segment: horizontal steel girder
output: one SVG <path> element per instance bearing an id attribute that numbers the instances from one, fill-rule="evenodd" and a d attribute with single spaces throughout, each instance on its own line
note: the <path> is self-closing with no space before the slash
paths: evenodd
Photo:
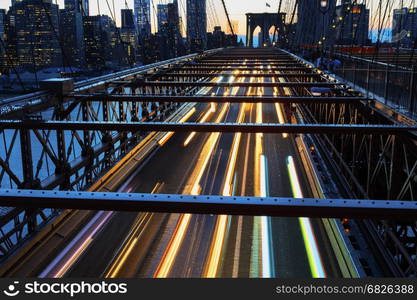
<path id="1" fill-rule="evenodd" d="M 254 67 L 260 67 L 264 69 L 268 69 L 267 67 L 269 66 L 278 68 L 281 67 L 285 67 L 300 66 L 300 62 L 291 61 L 290 62 L 282 63 L 268 62 L 270 63 L 258 63 L 254 62 L 242 63 L 231 63 L 233 62 L 225 63 L 205 62 L 193 63 L 185 64 L 185 66 L 209 67 L 229 67 L 233 68 L 234 66 L 243 67 L 241 66 Z"/>
<path id="2" fill-rule="evenodd" d="M 290 62 L 292 63 L 294 62 L 301 63 L 301 62 L 292 58 L 276 59 L 252 59 L 250 60 L 234 58 L 226 59 L 219 58 L 218 60 L 215 56 L 210 58 L 205 58 L 199 61 L 195 61 L 198 63 L 221 63 L 236 64 L 245 65 L 254 63 L 259 64 L 267 64 L 272 63 L 270 64 L 279 63 L 286 63 Z"/>
<path id="3" fill-rule="evenodd" d="M 302 71 L 311 70 L 314 68 L 302 67 L 304 66 L 296 67 L 278 67 L 280 68 L 273 67 L 269 69 L 256 67 L 193 67 L 190 65 L 187 67 L 175 67 L 169 70 L 172 71 L 255 71 L 259 72 L 270 71 L 279 71 L 283 72 Z"/>
<path id="4" fill-rule="evenodd" d="M 115 95 L 85 94 L 87 95 L 80 94 L 70 95 L 67 96 L 78 100 L 102 102 L 106 101 L 121 102 L 129 102 L 133 101 L 144 102 L 201 102 L 226 103 L 224 102 L 235 103 L 302 103 L 306 104 L 323 103 L 357 103 L 361 101 L 367 101 L 370 99 L 359 97 L 303 97 L 281 96 L 265 96 L 261 97 L 241 96 L 177 96 L 142 95 Z"/>
<path id="5" fill-rule="evenodd" d="M 244 60 L 248 61 L 255 60 L 285 60 L 294 59 L 291 57 L 287 55 L 289 54 L 267 53 L 260 53 L 241 52 L 243 53 L 224 54 L 218 53 L 217 55 L 213 56 L 207 56 L 200 59 L 202 60 L 200 61 L 217 59 L 222 60 Z"/>
<path id="6" fill-rule="evenodd" d="M 138 211 L 180 213 L 220 214 L 241 215 L 252 215 L 308 217 L 367 218 L 382 218 L 386 219 L 399 218 L 415 219 L 417 212 L 417 202 L 413 201 L 360 200 L 356 199 L 319 199 L 264 197 L 255 197 L 197 196 L 183 195 L 124 193 L 94 192 L 56 191 L 38 190 L 20 190 L 2 189 L 0 193 L 0 205 L 18 207 L 100 210 L 125 211 Z"/>
<path id="7" fill-rule="evenodd" d="M 205 81 L 207 82 L 199 81 L 201 82 L 181 81 L 140 81 L 133 83 L 137 86 L 167 86 L 182 87 L 186 86 L 195 87 L 255 87 L 287 87 L 291 88 L 302 87 L 306 88 L 317 87 L 325 87 L 346 86 L 342 83 L 318 82 L 213 82 Z"/>
<path id="8" fill-rule="evenodd" d="M 121 131 L 119 132 L 132 131 L 183 132 L 228 132 L 257 133 L 277 133 L 302 134 L 351 133 L 374 134 L 396 134 L 417 131 L 417 125 L 350 125 L 328 124 L 285 124 L 269 123 L 265 124 L 253 123 L 184 123 L 162 122 L 95 122 L 73 121 L 35 121 L 29 120 L 25 121 L 17 120 L 0 120 L 0 128 L 5 129 L 15 129 L 74 130 Z"/>
<path id="9" fill-rule="evenodd" d="M 294 73 L 288 74 L 266 73 L 248 74 L 242 74 L 220 73 L 196 73 L 188 72 L 186 73 L 168 73 L 154 74 L 150 74 L 150 76 L 167 77 L 223 77 L 228 78 L 232 77 L 237 78 L 264 78 L 262 77 L 269 78 L 321 78 L 323 75 L 313 73 L 303 74 L 298 74 Z M 267 71 L 269 70 L 264 70 Z"/>

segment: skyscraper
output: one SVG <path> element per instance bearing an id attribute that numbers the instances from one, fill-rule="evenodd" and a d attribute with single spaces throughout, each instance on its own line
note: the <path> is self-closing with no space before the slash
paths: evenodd
<path id="1" fill-rule="evenodd" d="M 68 10 L 74 11 L 83 15 L 88 16 L 89 14 L 89 0 L 65 0 L 64 5 L 65 3 L 65 9 L 70 9 Z"/>
<path id="2" fill-rule="evenodd" d="M 106 49 L 109 44 L 105 33 L 103 29 L 102 20 L 101 15 L 95 16 L 88 16 L 83 19 L 84 31 L 85 50 L 86 56 L 86 67 L 90 69 L 98 70 L 105 67 L 106 57 Z"/>
<path id="3" fill-rule="evenodd" d="M 402 45 L 406 47 L 410 47 L 410 48 L 414 46 L 414 42 L 417 37 L 417 6 L 416 8 L 408 9 L 409 8 L 395 9 L 394 11 L 392 29 L 393 27 L 392 38 L 392 42 L 396 43 L 398 42 Z"/>
<path id="4" fill-rule="evenodd" d="M 364 45 L 368 43 L 370 11 L 367 9 L 365 4 L 356 4 L 352 3 L 352 0 L 345 0 L 341 5 L 337 6 L 336 11 L 336 17 L 342 20 L 339 24 L 336 30 L 336 39 L 338 44 L 357 45 Z"/>
<path id="5" fill-rule="evenodd" d="M 174 0 L 173 2 L 165 5 L 158 5 L 158 34 L 160 38 L 160 47 L 161 59 L 166 59 L 176 57 L 185 54 L 183 42 L 181 33 L 180 28 L 180 21 L 179 14 L 178 1 Z"/>
<path id="6" fill-rule="evenodd" d="M 6 10 L 4 9 L 0 9 L 0 39 L 1 37 L 4 41 L 5 30 L 6 16 Z"/>
<path id="7" fill-rule="evenodd" d="M 18 64 L 27 67 L 31 70 L 46 67 L 51 67 L 62 66 L 62 59 L 61 50 L 57 36 L 59 30 L 58 17 L 58 6 L 52 3 L 51 0 L 25 0 L 23 1 L 17 1 L 10 8 L 8 15 L 10 22 L 8 31 L 10 43 L 8 43 L 11 49 L 11 53 L 18 58 Z"/>
<path id="8" fill-rule="evenodd" d="M 167 24 L 168 22 L 168 4 L 158 4 L 157 7 L 157 16 L 158 28 L 158 32 L 162 32 L 164 29 L 164 24 Z"/>
<path id="9" fill-rule="evenodd" d="M 2 72 L 2 74 L 5 67 L 5 53 L 6 49 L 4 48 L 5 44 L 5 33 L 6 17 L 6 13 L 5 9 L 0 9 L 0 36 L 1 40 L 0 45 L 0 72 Z"/>
<path id="10" fill-rule="evenodd" d="M 6 10 L 4 9 L 0 9 L 0 37 L 4 42 L 5 38 L 5 34 L 6 16 Z M 0 46 L 1 48 L 1 44 Z"/>
<path id="11" fill-rule="evenodd" d="M 65 8 L 60 10 L 60 35 L 66 38 L 62 38 L 62 42 L 64 51 L 64 57 L 63 55 L 64 62 L 70 66 L 75 66 L 80 68 L 84 67 L 85 61 L 85 54 L 84 33 L 83 20 L 88 14 L 88 0 L 65 0 Z"/>
<path id="12" fill-rule="evenodd" d="M 323 37 L 329 33 L 330 27 L 335 15 L 336 0 L 329 0 L 328 3 L 327 9 L 321 9 L 320 0 L 299 0 L 297 20 L 295 41 L 291 41 L 289 42 L 299 46 L 308 45 L 316 45 L 323 40 Z"/>
<path id="13" fill-rule="evenodd" d="M 85 62 L 84 32 L 83 25 L 83 18 L 80 12 L 78 12 L 66 8 L 60 10 L 60 19 L 59 17 L 60 24 L 59 31 L 62 38 L 63 49 L 64 53 L 63 58 L 64 63 L 72 67 L 82 68 Z"/>
<path id="14" fill-rule="evenodd" d="M 207 43 L 207 25 L 206 4 L 206 0 L 187 0 L 187 37 L 190 47 L 191 52 L 205 50 Z"/>
<path id="15" fill-rule="evenodd" d="M 134 22 L 133 11 L 130 9 L 122 9 L 121 12 L 122 27 L 120 33 L 121 31 L 121 38 L 123 43 L 122 48 L 122 52 L 121 57 L 122 59 L 121 63 L 124 65 L 132 65 L 136 62 L 138 51 L 138 39 Z"/>
<path id="16" fill-rule="evenodd" d="M 121 22 L 122 28 L 126 29 L 129 28 L 131 29 L 135 27 L 134 22 L 133 11 L 130 9 L 122 9 L 121 12 Z"/>
<path id="17" fill-rule="evenodd" d="M 150 0 L 134 0 L 134 8 L 135 24 L 137 28 L 139 34 L 141 38 L 148 37 L 151 33 L 151 28 L 150 7 Z"/>

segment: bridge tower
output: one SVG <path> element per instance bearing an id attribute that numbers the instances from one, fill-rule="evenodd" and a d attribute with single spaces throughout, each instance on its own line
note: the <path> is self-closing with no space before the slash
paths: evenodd
<path id="1" fill-rule="evenodd" d="M 253 43 L 253 36 L 255 29 L 259 26 L 261 30 L 262 36 L 262 41 L 260 41 L 262 44 L 267 41 L 269 41 L 269 33 L 270 29 L 274 26 L 278 33 L 283 32 L 286 13 L 249 13 L 246 14 L 247 20 L 246 43 L 246 47 L 252 47 Z"/>

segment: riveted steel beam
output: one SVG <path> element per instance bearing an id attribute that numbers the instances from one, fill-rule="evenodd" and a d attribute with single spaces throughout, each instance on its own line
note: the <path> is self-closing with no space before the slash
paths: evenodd
<path id="1" fill-rule="evenodd" d="M 129 193 L 55 191 L 41 190 L 16 190 L 6 189 L 0 191 L 0 206 L 7 206 L 21 207 L 102 210 L 162 212 L 177 213 L 219 214 L 246 215 L 287 216 L 355 218 L 382 218 L 386 219 L 401 218 L 415 218 L 417 211 L 417 202 L 413 201 L 362 200 L 356 199 L 321 199 L 266 197 L 210 196 L 202 195 L 198 196 L 170 194 L 151 194 Z"/>
<path id="2" fill-rule="evenodd" d="M 281 124 L 269 123 L 265 124 L 243 123 L 185 123 L 163 122 L 95 122 L 89 121 L 85 122 L 81 121 L 32 121 L 10 120 L 0 120 L 0 127 L 6 129 L 17 129 L 72 130 L 85 130 L 116 131 L 120 132 L 131 131 L 190 132 L 232 132 L 255 133 L 278 133 L 301 134 L 351 133 L 372 134 L 397 134 L 417 131 L 417 125 L 351 125 L 329 124 Z"/>

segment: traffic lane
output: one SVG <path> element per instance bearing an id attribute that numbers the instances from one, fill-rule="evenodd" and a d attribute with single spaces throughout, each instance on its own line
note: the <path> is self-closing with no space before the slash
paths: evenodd
<path id="1" fill-rule="evenodd" d="M 173 266 L 170 272 L 170 276 L 177 277 L 201 277 L 204 267 L 204 262 L 209 254 L 211 244 L 211 240 L 217 223 L 217 216 L 203 215 L 192 215 L 190 223 L 192 224 L 187 227 L 194 229 L 188 231 L 181 245 L 177 259 L 174 261 Z M 234 137 L 234 134 L 221 134 L 216 144 L 208 165 L 204 171 L 202 178 L 199 183 L 202 187 L 201 192 L 204 194 L 221 194 L 222 192 L 224 178 Z M 236 122 L 240 108 L 240 104 L 232 104 L 225 118 L 225 122 Z M 244 88 L 234 88 L 223 90 L 216 94 L 222 94 L 241 95 L 246 92 Z M 189 261 L 199 262 L 201 263 L 189 265 Z M 207 239 L 200 239 L 203 235 Z M 195 223 L 202 226 L 194 226 Z"/>
<path id="2" fill-rule="evenodd" d="M 317 244 L 321 258 L 321 263 L 326 273 L 325 275 L 331 277 L 340 277 L 342 273 L 335 254 L 331 246 L 330 241 L 321 218 L 309 218 L 314 235 L 314 239 Z M 301 158 L 300 158 L 295 141 L 295 135 L 289 135 L 288 138 L 289 142 L 288 145 L 293 153 L 294 162 L 301 188 L 302 195 L 306 197 L 314 197 L 311 191 Z M 277 115 L 276 109 L 280 107 L 283 116 L 285 116 L 285 110 L 284 105 L 278 104 L 275 110 L 275 119 L 274 114 L 270 114 L 273 118 L 267 122 L 279 123 L 278 113 Z M 293 92 L 289 89 L 284 89 L 280 91 L 290 95 Z M 269 111 L 273 111 L 272 104 L 269 104 Z M 286 140 L 284 135 L 280 135 L 281 140 Z M 272 96 L 273 90 L 269 88 L 269 92 Z"/>
<path id="3" fill-rule="evenodd" d="M 225 249 L 222 257 L 220 277 L 227 278 L 246 278 L 250 277 L 251 259 L 252 254 L 253 232 L 254 218 L 250 216 L 232 216 L 230 220 L 229 231 L 226 236 Z M 237 156 L 233 190 L 233 194 L 244 196 L 245 195 L 250 196 L 254 196 L 254 182 L 255 176 L 254 172 L 255 138 L 255 134 L 242 134 Z M 244 120 L 245 123 L 254 123 L 256 119 L 256 105 L 252 104 L 247 104 Z M 253 89 L 247 89 L 238 96 L 243 96 L 249 93 L 253 93 Z M 251 78 L 246 78 L 245 81 L 249 82 Z"/>
<path id="4" fill-rule="evenodd" d="M 90 246 L 74 265 L 70 269 L 63 277 L 75 278 L 77 277 L 88 278 L 86 277 L 96 278 L 101 277 L 103 272 L 107 266 L 108 262 L 112 259 L 115 253 L 125 239 L 126 235 L 134 224 L 138 214 L 129 212 L 116 212 L 108 222 L 104 229 L 99 233 Z"/>
<path id="5" fill-rule="evenodd" d="M 103 275 L 103 277 L 110 278 L 131 278 L 135 276 L 140 265 L 152 244 L 160 229 L 166 221 L 166 214 L 142 213 L 144 214 L 139 214 L 137 221 L 131 233 L 129 233 L 127 242 L 123 246 L 117 258 L 115 263 L 112 263 Z"/>
<path id="6" fill-rule="evenodd" d="M 301 229 L 298 218 L 271 217 L 271 223 L 273 252 L 276 274 L 279 277 L 311 277 L 310 267 Z M 287 168 L 286 160 L 289 155 L 297 158 L 296 151 L 292 143 L 292 137 L 284 138 L 282 134 L 264 134 L 264 151 L 267 161 L 268 170 L 269 196 L 288 197 L 293 197 L 293 193 Z M 274 104 L 263 104 L 263 119 L 264 123 L 279 123 L 276 109 Z M 301 175 L 300 177 L 301 185 L 306 196 L 310 193 L 304 187 L 306 186 Z M 271 90 L 266 89 L 266 94 L 273 94 Z"/>
<path id="7" fill-rule="evenodd" d="M 197 278 L 202 277 L 206 258 L 209 250 L 212 237 L 217 216 L 209 215 L 197 215 L 193 214 L 191 218 L 187 233 L 179 250 L 174 263 L 170 272 L 169 277 L 174 278 Z"/>
<path id="8" fill-rule="evenodd" d="M 193 215 L 190 224 L 189 229 L 179 251 L 170 273 L 170 277 L 201 277 L 204 269 L 204 265 L 209 252 L 212 239 L 217 219 L 217 216 L 207 215 Z M 231 147 L 233 142 L 234 134 L 227 133 L 221 134 L 209 164 L 204 173 L 202 181 L 203 181 L 201 193 L 206 195 L 213 194 L 222 194 L 222 189 L 227 167 Z M 239 112 L 240 104 L 232 104 L 224 122 L 236 122 Z"/>
<path id="9" fill-rule="evenodd" d="M 188 220 L 192 219 L 191 215 L 184 219 L 185 215 L 180 215 L 176 222 L 171 222 L 170 228 L 166 228 L 169 233 L 170 238 L 166 238 L 169 235 L 165 234 L 165 238 L 166 243 L 162 247 L 158 246 L 159 253 L 157 259 L 152 262 L 152 259 L 147 259 L 145 263 L 146 267 L 141 270 L 138 274 L 138 276 L 142 276 L 145 274 L 152 276 L 167 276 L 171 270 L 173 263 L 169 262 L 170 259 L 173 258 L 175 264 L 175 258 L 178 252 L 179 252 L 176 245 L 172 250 L 170 247 L 171 242 L 174 238 L 179 241 L 179 247 L 181 246 L 182 242 L 183 229 L 181 229 L 181 233 L 177 234 L 176 229 L 180 224 L 185 227 L 185 233 L 188 226 Z M 219 111 L 221 111 L 221 115 L 217 114 L 215 119 L 217 119 L 221 116 L 221 120 L 225 119 L 224 118 L 223 114 L 228 113 L 229 107 L 228 105 L 223 105 Z M 184 177 L 184 181 L 187 180 L 184 185 L 183 190 L 188 190 L 190 183 L 190 174 L 189 176 Z M 190 168 L 193 168 L 198 163 L 194 162 L 189 163 Z M 164 259 L 165 255 L 169 255 L 168 261 L 166 263 Z M 188 136 L 185 143 L 184 141 L 184 145 L 187 145 L 187 141 L 190 141 Z M 157 264 L 156 265 L 155 261 L 162 262 Z M 149 266 L 153 266 L 150 271 Z M 197 154 L 203 151 L 203 150 L 197 152 Z M 166 249 L 164 251 L 160 249 Z M 163 265 L 159 265 L 162 263 L 163 261 Z M 170 256 L 174 255 L 174 257 Z"/>
<path id="10" fill-rule="evenodd" d="M 199 134 L 195 136 L 191 143 L 184 147 L 184 142 L 187 138 L 188 134 L 178 134 L 178 138 L 169 140 L 164 146 L 167 152 L 161 150 L 161 156 L 155 158 L 158 162 L 157 166 L 152 162 L 137 174 L 134 179 L 136 187 L 136 193 L 157 183 L 160 187 L 156 192 L 161 193 L 180 193 L 185 185 L 188 177 L 191 172 L 202 146 L 207 138 L 208 134 Z M 158 265 L 156 262 L 161 260 L 164 251 L 163 250 L 167 245 L 169 241 L 169 237 L 173 232 L 172 228 L 178 219 L 179 214 L 164 214 L 165 218 L 171 220 L 160 227 L 160 236 L 155 237 L 155 243 L 150 247 L 148 255 L 141 261 L 136 257 L 141 257 L 134 254 L 131 254 L 127 265 L 136 265 L 134 276 L 145 276 L 150 277 L 155 271 Z M 188 155 L 176 155 L 181 148 Z M 208 121 L 212 121 L 217 115 L 212 113 Z M 222 108 L 219 106 L 216 111 L 218 111 Z M 126 268 L 134 270 L 131 266 Z M 169 167 L 175 163 L 175 166 Z M 205 115 L 206 111 L 201 115 Z M 170 171 L 166 172 L 168 168 Z"/>
<path id="11" fill-rule="evenodd" d="M 116 212 L 113 217 L 109 220 L 108 224 L 96 237 L 91 245 L 82 256 L 67 273 L 65 276 L 72 277 L 98 277 L 102 275 L 119 250 L 138 217 L 138 213 L 133 212 Z M 171 180 L 177 180 L 183 178 L 188 169 L 184 169 L 188 164 L 190 157 L 188 151 L 181 146 L 182 151 L 178 151 L 178 147 L 185 139 L 186 133 L 178 133 L 173 135 L 164 146 L 159 149 L 145 166 L 138 172 L 132 175 L 125 187 L 135 192 L 151 192 L 156 182 L 160 182 L 163 175 L 176 174 Z M 198 152 L 199 148 L 203 142 L 205 135 L 199 135 L 190 147 L 190 153 Z M 198 107 L 200 112 L 206 108 L 207 104 L 204 104 Z M 181 182 L 174 181 L 174 183 L 166 186 L 179 186 Z M 174 172 L 165 172 L 170 165 Z M 178 193 L 177 188 L 173 191 L 168 188 L 167 192 Z M 180 160 L 184 161 L 184 163 L 171 166 Z M 175 159 L 172 159 L 172 153 L 175 153 Z"/>
<path id="12" fill-rule="evenodd" d="M 169 274 L 170 277 L 199 277 L 203 276 L 204 266 L 209 254 L 213 234 L 215 230 L 217 222 L 217 216 L 205 215 L 192 215 L 185 237 L 180 246 Z M 201 193 L 206 194 L 222 194 L 223 183 L 228 163 L 230 150 L 232 146 L 234 134 L 220 134 L 212 154 L 204 171 L 200 181 L 193 183 L 201 185 Z M 240 104 L 231 104 L 229 110 L 225 118 L 224 122 L 236 122 L 240 109 Z M 234 88 L 221 91 L 225 94 L 240 95 L 245 93 L 245 88 Z"/>
<path id="13" fill-rule="evenodd" d="M 251 262 L 253 235 L 254 218 L 250 216 L 232 216 L 225 251 L 223 257 L 221 277 L 226 278 L 246 278 L 250 277 Z M 255 173 L 254 175 L 255 138 L 255 134 L 242 134 L 241 142 L 239 146 L 235 174 L 235 185 L 234 189 L 236 195 L 247 196 L 254 196 L 254 183 Z M 256 105 L 252 104 L 248 104 L 247 108 L 247 112 L 245 116 L 245 122 L 253 123 L 256 118 Z"/>
<path id="14" fill-rule="evenodd" d="M 284 277 L 311 276 L 308 258 L 305 248 L 310 246 L 304 243 L 300 225 L 298 218 L 271 218 L 274 240 L 274 248 L 278 252 L 275 259 L 278 277 L 282 273 Z M 295 145 L 294 136 L 290 135 L 286 138 L 282 134 L 277 135 L 265 134 L 265 153 L 272 159 L 268 159 L 269 179 L 280 183 L 277 185 L 271 184 L 271 196 L 292 197 L 291 183 L 288 176 L 287 157 L 291 155 L 293 157 L 303 195 L 308 198 L 313 196 L 307 180 L 304 168 Z M 340 268 L 338 267 L 336 258 L 330 246 L 329 240 L 320 219 L 310 219 L 321 257 L 321 260 L 327 276 L 336 277 L 340 276 Z M 278 123 L 279 121 L 275 105 L 271 104 L 264 104 L 264 113 L 265 123 Z M 287 253 L 294 253 L 298 259 L 292 260 L 283 259 Z M 287 240 L 292 240 L 292 244 L 286 243 Z M 293 273 L 295 269 L 298 273 Z"/>

